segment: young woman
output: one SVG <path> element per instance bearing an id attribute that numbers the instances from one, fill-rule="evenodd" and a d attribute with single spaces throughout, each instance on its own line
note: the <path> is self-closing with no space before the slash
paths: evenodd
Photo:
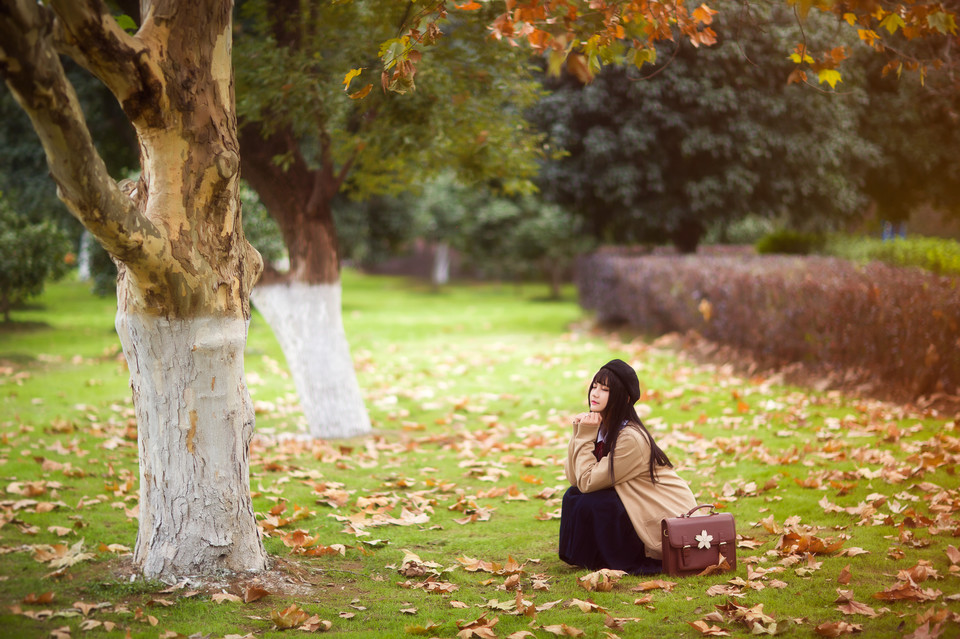
<path id="1" fill-rule="evenodd" d="M 573 435 L 569 444 L 565 472 L 571 486 L 563 497 L 561 514 L 559 556 L 564 562 L 594 570 L 605 568 L 623 570 L 632 574 L 653 574 L 661 571 L 661 519 L 686 513 L 698 504 L 687 483 L 676 474 L 670 461 L 641 422 L 633 406 L 640 397 L 639 381 L 633 367 L 616 358 L 604 365 L 593 378 L 588 394 L 589 411 L 573 417 Z"/>

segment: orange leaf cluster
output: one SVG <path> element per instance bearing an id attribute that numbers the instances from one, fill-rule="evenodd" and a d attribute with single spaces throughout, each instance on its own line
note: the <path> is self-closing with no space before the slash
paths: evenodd
<path id="1" fill-rule="evenodd" d="M 814 535 L 812 531 L 792 527 L 785 529 L 776 546 L 781 555 L 805 555 L 809 554 L 816 555 L 833 554 L 840 550 L 846 540 L 840 539 L 836 541 L 829 539 L 824 540 Z"/>
<path id="2" fill-rule="evenodd" d="M 942 594 L 941 590 L 930 588 L 922 588 L 918 585 L 928 579 L 939 578 L 938 572 L 932 568 L 929 562 L 922 560 L 912 568 L 899 571 L 897 577 L 898 581 L 892 586 L 880 592 L 873 594 L 874 598 L 886 601 L 915 601 L 920 602 L 937 600 Z"/>

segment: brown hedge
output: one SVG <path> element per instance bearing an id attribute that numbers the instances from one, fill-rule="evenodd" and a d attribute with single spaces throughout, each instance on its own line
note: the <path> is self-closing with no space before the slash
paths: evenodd
<path id="1" fill-rule="evenodd" d="M 936 393 L 960 395 L 960 280 L 915 269 L 896 268 L 879 263 L 859 265 L 838 258 L 773 256 L 623 256 L 598 253 L 580 260 L 576 279 L 582 306 L 595 310 L 599 323 L 626 323 L 642 331 L 657 334 L 694 331 L 715 342 L 749 352 L 767 366 L 801 362 L 821 370 L 855 370 L 881 384 L 898 386 L 900 397 L 916 398 Z"/>

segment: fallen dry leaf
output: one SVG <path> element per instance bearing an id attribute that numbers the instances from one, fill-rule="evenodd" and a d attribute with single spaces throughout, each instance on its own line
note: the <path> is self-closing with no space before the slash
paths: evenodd
<path id="1" fill-rule="evenodd" d="M 243 601 L 239 596 L 233 594 L 221 592 L 222 593 L 216 593 L 211 596 L 212 600 L 217 603 L 221 603 L 225 601 L 240 603 Z"/>
<path id="2" fill-rule="evenodd" d="M 939 575 L 937 570 L 933 568 L 929 561 L 923 560 L 919 560 L 916 565 L 908 569 L 898 571 L 898 579 L 902 581 L 911 581 L 916 585 L 928 579 L 937 579 Z"/>
<path id="3" fill-rule="evenodd" d="M 955 547 L 951 545 L 948 545 L 945 552 L 951 564 L 960 564 L 960 551 Z"/>
<path id="4" fill-rule="evenodd" d="M 414 625 L 406 626 L 405 631 L 408 634 L 423 636 L 435 635 L 438 629 L 440 629 L 441 625 L 433 622 L 429 622 L 425 625 Z"/>
<path id="5" fill-rule="evenodd" d="M 742 591 L 741 588 L 733 585 L 725 584 L 716 584 L 707 589 L 706 594 L 709 596 L 733 596 L 742 595 Z"/>
<path id="6" fill-rule="evenodd" d="M 837 580 L 839 584 L 845 585 L 849 584 L 851 579 L 850 565 L 848 563 L 841 571 L 838 576 Z"/>
<path id="7" fill-rule="evenodd" d="M 690 626 L 697 630 L 702 636 L 729 636 L 729 632 L 717 626 L 711 626 L 706 622 L 702 620 L 699 620 L 694 622 L 688 622 Z"/>
<path id="8" fill-rule="evenodd" d="M 51 591 L 47 591 L 38 596 L 33 593 L 28 594 L 22 601 L 22 603 L 32 605 L 45 605 L 51 603 L 54 599 L 54 593 Z"/>
<path id="9" fill-rule="evenodd" d="M 609 592 L 620 579 L 627 574 L 626 571 L 606 569 L 601 569 L 578 578 L 578 584 L 587 591 L 594 591 Z"/>
<path id="10" fill-rule="evenodd" d="M 300 625 L 307 621 L 311 616 L 306 612 L 301 609 L 295 604 L 293 604 L 282 610 L 271 610 L 271 617 L 277 629 L 289 629 Z"/>
<path id="11" fill-rule="evenodd" d="M 271 594 L 269 591 L 257 586 L 251 586 L 244 591 L 243 598 L 243 603 L 251 603 L 259 600 Z"/>
<path id="12" fill-rule="evenodd" d="M 578 607 L 583 613 L 603 612 L 607 612 L 606 609 L 594 603 L 595 602 L 585 601 L 574 598 L 568 603 L 568 607 Z"/>
<path id="13" fill-rule="evenodd" d="M 840 604 L 837 609 L 844 614 L 861 614 L 872 618 L 880 615 L 872 608 L 862 603 L 855 601 L 853 597 L 853 592 L 848 590 L 837 589 L 838 597 L 834 602 Z"/>
<path id="14" fill-rule="evenodd" d="M 862 625 L 858 624 L 852 624 L 842 621 L 828 622 L 816 626 L 815 633 L 820 636 L 827 637 L 838 637 L 843 635 L 856 633 L 862 631 Z"/>
<path id="15" fill-rule="evenodd" d="M 475 620 L 470 622 L 460 620 L 456 623 L 459 630 L 457 634 L 458 639 L 496 639 L 496 634 L 493 628 L 499 621 L 498 616 L 488 620 L 485 614 Z"/>
<path id="16" fill-rule="evenodd" d="M 635 591 L 640 592 L 658 589 L 662 589 L 666 591 L 671 591 L 676 584 L 676 582 L 671 582 L 663 580 L 649 580 L 641 583 L 631 589 L 631 591 Z"/>
<path id="17" fill-rule="evenodd" d="M 907 581 L 905 582 L 898 582 L 889 588 L 883 591 L 874 594 L 873 597 L 884 601 L 899 601 L 903 600 L 920 601 L 931 601 L 935 600 L 941 596 L 943 592 L 931 588 L 923 589 L 911 582 Z"/>
<path id="18" fill-rule="evenodd" d="M 539 626 L 539 629 L 554 635 L 559 636 L 581 637 L 585 635 L 584 630 L 561 623 L 562 624 L 557 624 L 545 626 Z"/>
<path id="19" fill-rule="evenodd" d="M 917 627 L 914 632 L 904 636 L 903 639 L 938 639 L 942 634 L 945 629 L 942 622 L 938 623 L 931 627 L 931 621 L 927 621 Z"/>
<path id="20" fill-rule="evenodd" d="M 711 565 L 706 568 L 696 576 L 708 576 L 714 574 L 730 571 L 732 569 L 726 558 L 721 555 L 719 563 L 715 565 Z"/>
<path id="21" fill-rule="evenodd" d="M 312 615 L 296 628 L 299 630 L 309 632 L 325 632 L 330 630 L 333 625 L 331 621 L 322 619 L 317 615 Z"/>

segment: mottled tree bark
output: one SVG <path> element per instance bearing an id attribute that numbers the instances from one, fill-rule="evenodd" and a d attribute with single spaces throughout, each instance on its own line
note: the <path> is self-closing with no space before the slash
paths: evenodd
<path id="1" fill-rule="evenodd" d="M 249 293 L 262 268 L 260 257 L 243 237 L 238 196 L 239 160 L 231 60 L 232 1 L 224 0 L 142 0 L 140 29 L 134 36 L 120 29 L 101 0 L 53 0 L 46 6 L 31 0 L 1 0 L 0 5 L 0 74 L 30 117 L 44 147 L 51 173 L 68 208 L 119 263 L 117 327 L 129 365 L 139 431 L 141 514 L 134 562 L 146 575 L 166 579 L 225 570 L 260 570 L 266 566 L 266 556 L 254 517 L 249 487 L 248 449 L 254 418 L 243 374 L 243 348 L 249 316 Z M 138 182 L 123 189 L 111 179 L 91 140 L 75 95 L 59 63 L 58 54 L 69 55 L 108 85 L 137 131 L 143 172 Z"/>

